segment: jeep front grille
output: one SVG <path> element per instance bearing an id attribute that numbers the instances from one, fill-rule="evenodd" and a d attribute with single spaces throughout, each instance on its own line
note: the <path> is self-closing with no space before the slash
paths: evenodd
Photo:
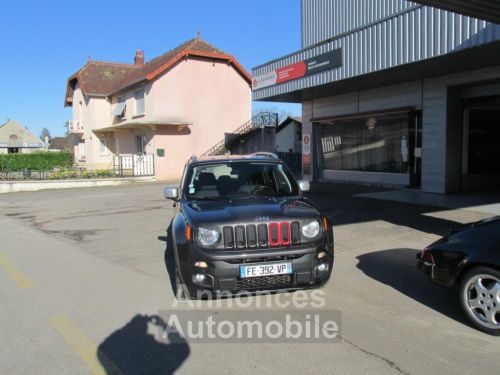
<path id="1" fill-rule="evenodd" d="M 258 241 L 259 247 L 267 247 L 268 243 L 268 238 L 267 225 L 265 224 L 259 224 L 258 227 Z"/>
<path id="2" fill-rule="evenodd" d="M 247 225 L 246 229 L 247 245 L 249 248 L 253 248 L 257 246 L 257 233 L 256 226 L 254 225 Z"/>
<path id="3" fill-rule="evenodd" d="M 222 231 L 223 235 L 223 241 L 225 249 L 249 249 L 273 247 L 286 247 L 300 244 L 300 226 L 299 222 L 275 222 L 267 224 L 254 224 L 230 226 L 224 226 Z"/>
<path id="4" fill-rule="evenodd" d="M 293 279 L 292 275 L 289 274 L 285 275 L 280 275 L 264 276 L 240 279 L 236 279 L 236 290 L 252 290 L 256 289 L 277 288 L 281 288 L 292 287 L 293 283 Z"/>

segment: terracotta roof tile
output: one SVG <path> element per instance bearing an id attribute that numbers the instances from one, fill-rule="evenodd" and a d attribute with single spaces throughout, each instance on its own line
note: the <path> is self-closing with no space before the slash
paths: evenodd
<path id="1" fill-rule="evenodd" d="M 181 58 L 187 54 L 203 56 L 226 60 L 232 63 L 242 76 L 249 81 L 251 80 L 250 76 L 242 66 L 230 55 L 210 44 L 198 38 L 194 38 L 163 54 L 149 61 L 143 66 L 137 66 L 133 64 L 125 64 L 97 61 L 89 61 L 79 70 L 68 79 L 65 101 L 65 106 L 71 104 L 75 82 L 78 82 L 83 92 L 88 95 L 99 95 L 106 96 L 115 93 L 144 80 L 148 79 L 152 79 L 161 74 Z"/>

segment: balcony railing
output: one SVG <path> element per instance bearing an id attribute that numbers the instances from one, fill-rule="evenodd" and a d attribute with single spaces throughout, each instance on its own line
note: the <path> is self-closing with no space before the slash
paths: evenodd
<path id="1" fill-rule="evenodd" d="M 69 120 L 68 123 L 68 132 L 71 133 L 83 133 L 84 129 L 84 120 L 82 119 L 78 120 Z"/>
<path id="2" fill-rule="evenodd" d="M 210 148 L 204 153 L 200 156 L 211 156 L 222 155 L 229 152 L 230 145 L 236 143 L 240 139 L 246 135 L 258 129 L 265 127 L 274 127 L 278 126 L 278 114 L 271 112 L 261 112 L 255 115 L 248 121 L 235 130 L 231 134 L 229 138 L 231 144 L 226 143 L 226 137 L 218 143 Z"/>

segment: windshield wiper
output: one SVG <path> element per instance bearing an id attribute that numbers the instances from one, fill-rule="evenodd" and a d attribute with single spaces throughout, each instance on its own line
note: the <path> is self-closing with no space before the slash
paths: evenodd
<path id="1" fill-rule="evenodd" d="M 190 199 L 195 200 L 202 200 L 213 201 L 217 201 L 227 199 L 224 197 L 206 196 L 191 196 Z"/>

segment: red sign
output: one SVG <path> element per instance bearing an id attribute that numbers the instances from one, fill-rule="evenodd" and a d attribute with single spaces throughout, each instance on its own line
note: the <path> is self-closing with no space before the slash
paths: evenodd
<path id="1" fill-rule="evenodd" d="M 254 90 L 285 82 L 291 80 L 303 77 L 310 74 L 314 74 L 323 71 L 336 68 L 342 66 L 342 49 L 338 48 L 329 52 L 310 58 L 298 62 L 269 72 L 260 76 L 254 77 L 252 84 Z"/>
<path id="2" fill-rule="evenodd" d="M 276 70 L 277 77 L 276 78 L 276 83 L 282 83 L 291 80 L 299 78 L 304 76 L 306 71 L 306 65 L 304 61 L 302 61 L 297 63 L 280 68 Z"/>

